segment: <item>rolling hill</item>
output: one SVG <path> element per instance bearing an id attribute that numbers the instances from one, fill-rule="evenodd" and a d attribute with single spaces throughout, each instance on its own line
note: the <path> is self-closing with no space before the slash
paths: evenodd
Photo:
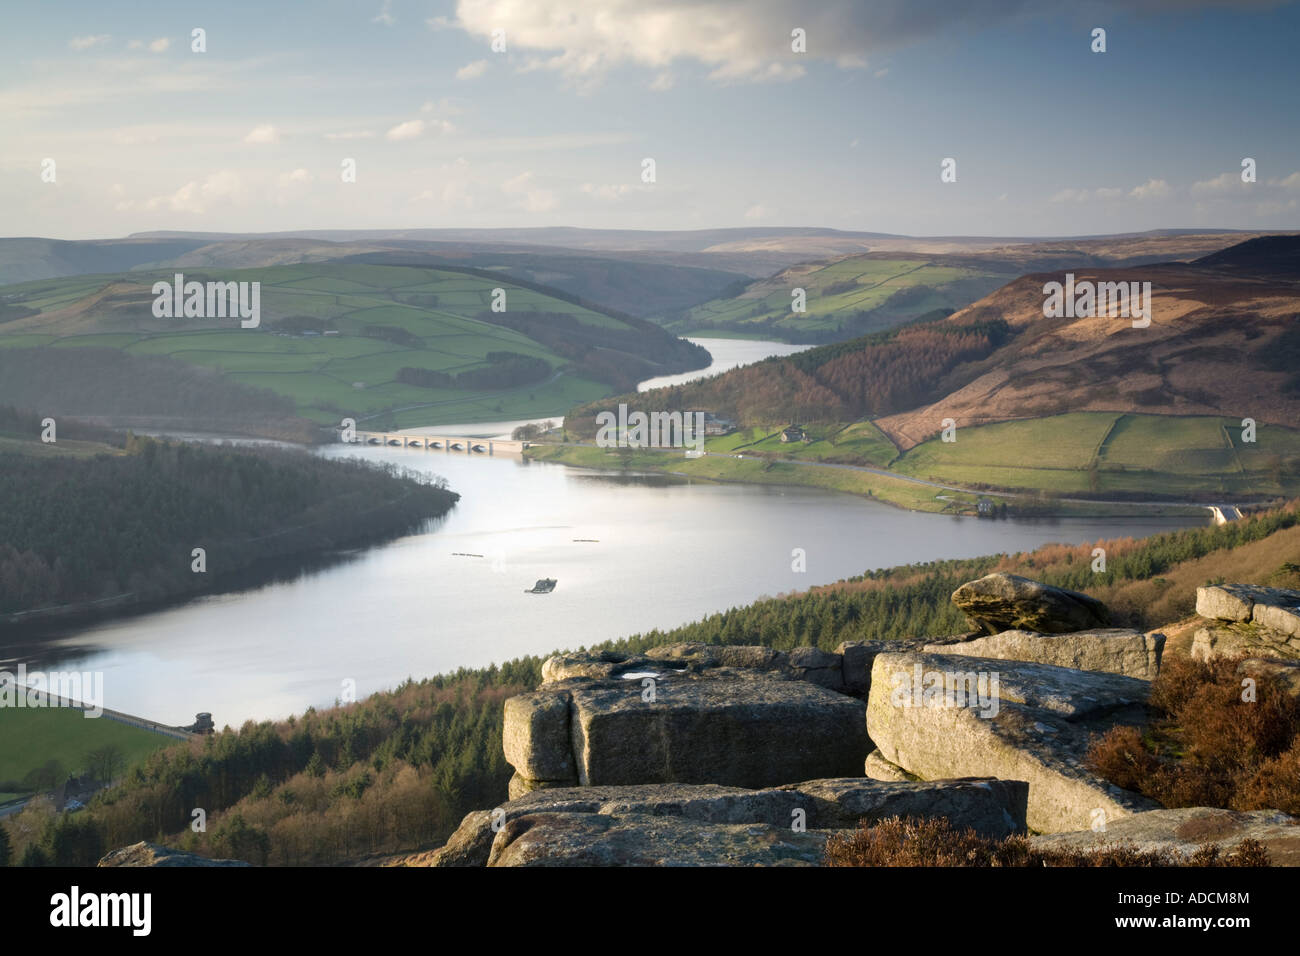
<path id="1" fill-rule="evenodd" d="M 238 319 L 158 318 L 153 315 L 152 283 L 173 278 L 172 270 L 83 276 L 12 285 L 0 291 L 0 356 L 41 372 L 0 380 L 0 403 L 48 408 L 32 398 L 58 402 L 59 394 L 30 394 L 73 373 L 85 376 L 86 357 L 69 354 L 80 349 L 115 350 L 131 360 L 105 363 L 105 375 L 137 379 L 130 415 L 139 415 L 144 394 L 160 416 L 168 413 L 167 391 L 151 394 L 146 384 L 154 379 L 175 381 L 175 362 L 191 369 L 191 378 L 264 391 L 288 403 L 290 411 L 321 424 L 337 423 L 342 417 L 371 420 L 386 427 L 553 415 L 579 401 L 632 387 L 643 378 L 707 365 L 708 353 L 646 321 L 590 307 L 561 292 L 476 270 L 352 261 L 303 264 L 244 270 L 186 270 L 185 281 L 261 282 L 261 327 L 241 329 Z M 64 414 L 112 416 L 113 408 L 60 408 Z M 490 307 L 494 288 L 505 289 L 506 311 L 494 313 Z M 146 357 L 167 357 L 166 370 L 141 364 Z M 122 383 L 103 381 L 103 394 L 119 394 Z M 71 389 L 90 404 L 93 393 Z"/>
<path id="2" fill-rule="evenodd" d="M 793 266 L 769 278 L 753 282 L 733 296 L 707 302 L 668 318 L 665 326 L 684 335 L 717 333 L 798 342 L 825 342 L 892 327 L 930 313 L 954 311 L 1003 285 L 1009 276 L 999 263 L 955 263 L 940 257 L 925 258 L 873 253 Z M 792 291 L 804 289 L 806 312 L 792 312 Z"/>
<path id="3" fill-rule="evenodd" d="M 1136 329 L 1128 317 L 1045 318 L 1044 284 L 1065 279 L 1060 271 L 1023 276 L 945 319 L 923 321 L 752 365 L 700 382 L 618 399 L 643 410 L 706 410 L 741 422 L 743 441 L 729 435 L 708 445 L 714 451 L 887 468 L 898 475 L 971 487 L 1097 496 L 1169 498 L 1211 494 L 1251 497 L 1298 493 L 1300 483 L 1300 277 L 1300 236 L 1266 236 L 1192 260 L 1115 269 L 1073 269 L 1076 282 L 1151 282 L 1152 314 L 1149 326 Z M 574 409 L 565 426 L 580 439 L 594 433 L 593 414 L 611 402 Z M 809 442 L 779 443 L 779 425 L 805 423 Z M 945 419 L 955 424 L 955 441 L 942 441 Z"/>

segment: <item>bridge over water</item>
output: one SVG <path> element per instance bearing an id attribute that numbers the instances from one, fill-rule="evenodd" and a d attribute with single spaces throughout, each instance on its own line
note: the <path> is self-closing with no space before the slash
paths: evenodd
<path id="1" fill-rule="evenodd" d="M 525 441 L 433 435 L 419 435 L 363 431 L 357 430 L 352 443 L 455 452 L 493 455 L 501 453 L 519 454 L 530 444 Z"/>

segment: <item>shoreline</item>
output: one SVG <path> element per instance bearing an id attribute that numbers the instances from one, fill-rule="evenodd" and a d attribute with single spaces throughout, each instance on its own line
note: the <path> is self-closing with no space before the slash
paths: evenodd
<path id="1" fill-rule="evenodd" d="M 864 497 L 909 511 L 977 517 L 1121 517 L 1139 514 L 1158 517 L 1186 517 L 1205 512 L 1205 506 L 1186 502 L 1150 502 L 1037 497 L 1034 493 L 1002 490 L 976 490 L 897 475 L 864 466 L 712 453 L 686 460 L 679 451 L 609 450 L 587 444 L 542 442 L 523 451 L 525 459 L 610 471 L 641 470 L 712 482 L 821 488 Z M 982 499 L 1007 506 L 1004 515 L 980 515 L 976 505 Z"/>

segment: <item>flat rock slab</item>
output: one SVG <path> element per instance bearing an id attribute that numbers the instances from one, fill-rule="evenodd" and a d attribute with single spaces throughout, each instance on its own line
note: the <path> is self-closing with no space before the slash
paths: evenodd
<path id="1" fill-rule="evenodd" d="M 819 777 L 856 774 L 868 750 L 863 702 L 802 681 L 780 680 L 746 671 L 720 668 L 698 674 L 686 673 L 657 680 L 652 701 L 639 681 L 574 682 L 568 689 L 572 696 L 571 743 L 580 785 L 659 783 L 711 783 L 754 788 Z"/>
<path id="2" fill-rule="evenodd" d="M 99 860 L 97 867 L 246 867 L 252 865 L 243 860 L 214 859 L 142 841 L 132 845 L 112 851 Z"/>
<path id="3" fill-rule="evenodd" d="M 1128 816 L 1108 824 L 1104 832 L 1085 830 L 1032 837 L 1032 842 L 1039 847 L 1092 849 L 1124 842 L 1144 851 L 1174 851 L 1189 857 L 1202 844 L 1216 844 L 1226 851 L 1248 837 L 1257 840 L 1269 850 L 1272 866 L 1300 866 L 1300 822 L 1286 814 L 1275 811 L 1238 812 L 1213 808 L 1155 809 Z"/>
<path id="4" fill-rule="evenodd" d="M 1116 787 L 1083 767 L 1090 736 L 1118 723 L 1141 723 L 1147 682 L 1116 675 L 1042 665 L 933 654 L 878 654 L 874 663 L 867 718 L 869 735 L 884 759 L 925 780 L 977 776 L 1029 782 L 1027 824 L 1038 833 L 1050 833 L 1088 828 L 1100 810 L 1108 821 L 1158 806 L 1152 801 Z M 913 693 L 918 678 L 941 685 L 949 675 L 1000 674 L 995 707 L 987 699 L 962 702 L 956 695 L 937 695 L 929 700 Z M 991 679 L 985 681 L 985 691 L 993 689 Z"/>
<path id="5" fill-rule="evenodd" d="M 621 817 L 598 814 L 539 813 L 512 820 L 494 840 L 488 866 L 511 867 L 775 866 L 819 866 L 829 831 L 792 832 L 790 828 L 761 824 L 710 824 L 683 818 L 633 814 Z"/>
<path id="6" fill-rule="evenodd" d="M 868 748 L 864 702 L 803 681 L 752 671 L 717 666 L 697 671 L 660 668 L 625 670 L 605 679 L 575 678 L 544 684 L 543 690 L 506 701 L 503 743 L 506 758 L 517 771 L 511 796 L 539 787 L 619 785 L 650 783 L 714 783 L 755 789 L 806 779 L 860 773 Z"/>
<path id="7" fill-rule="evenodd" d="M 842 658 L 842 671 L 846 692 L 865 697 L 869 691 L 871 669 L 876 655 L 880 653 L 919 650 L 928 645 L 938 645 L 967 639 L 976 635 L 972 633 L 948 638 L 912 638 L 900 640 L 843 641 L 834 652 Z"/>
<path id="8" fill-rule="evenodd" d="M 891 668 L 886 686 L 873 685 L 872 697 L 886 693 L 891 700 L 917 705 L 956 699 L 990 717 L 1004 704 L 1010 703 L 1045 710 L 1074 722 L 1146 702 L 1151 682 L 1121 675 L 1023 661 L 981 658 L 949 653 L 945 645 L 943 653 L 909 653 L 910 669 Z"/>
<path id="9" fill-rule="evenodd" d="M 1089 671 L 1112 673 L 1149 681 L 1157 676 L 1165 642 L 1165 636 L 1157 632 L 1148 633 L 1122 628 L 1106 628 L 1059 634 L 1050 634 L 1021 630 L 1010 630 L 957 643 L 931 644 L 923 646 L 926 652 L 1041 663 Z"/>
<path id="10" fill-rule="evenodd" d="M 1241 584 L 1229 584 L 1197 588 L 1197 610 L 1198 615 L 1209 619 L 1236 622 L 1251 621 L 1291 637 L 1300 637 L 1300 591 Z"/>
<path id="11" fill-rule="evenodd" d="M 1059 633 L 1109 627 L 1108 611 L 1103 603 L 1085 594 L 1045 584 L 1005 572 L 996 572 L 960 586 L 952 595 L 953 602 L 985 633 L 994 634 L 1013 629 L 1022 629 L 1045 633 Z"/>
<path id="12" fill-rule="evenodd" d="M 553 821 L 545 844 L 554 848 L 562 833 L 570 833 L 568 849 L 555 850 L 560 860 L 592 858 L 576 844 L 585 839 L 606 849 L 589 851 L 598 855 L 609 852 L 605 835 L 616 834 L 618 844 L 638 830 L 642 835 L 641 849 L 664 833 L 694 835 L 710 846 L 722 842 L 763 852 L 749 862 L 774 862 L 769 846 L 806 848 L 800 830 L 823 833 L 814 843 L 819 858 L 826 830 L 856 827 L 863 818 L 874 822 L 894 816 L 945 817 L 960 829 L 970 828 L 994 839 L 1024 832 L 1028 785 L 1017 781 L 982 779 L 908 782 L 884 782 L 858 777 L 824 779 L 759 790 L 711 785 L 674 784 L 579 787 L 534 791 L 490 811 L 477 811 L 466 816 L 445 847 L 434 853 L 430 866 L 482 866 L 506 853 L 506 846 L 523 832 L 516 820 L 575 816 L 589 819 L 576 831 Z M 694 864 L 710 861 L 684 853 L 676 843 L 651 849 L 646 859 Z M 666 830 L 630 824 L 663 817 L 690 823 L 690 827 Z M 754 844 L 747 827 L 759 827 L 766 837 Z M 789 834 L 792 840 L 768 840 L 773 835 Z M 713 829 L 738 827 L 739 831 Z"/>

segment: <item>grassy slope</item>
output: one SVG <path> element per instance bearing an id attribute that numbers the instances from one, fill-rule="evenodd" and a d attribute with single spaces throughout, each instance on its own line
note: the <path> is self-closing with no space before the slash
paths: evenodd
<path id="1" fill-rule="evenodd" d="M 1240 422 L 1208 416 L 1186 417 L 1108 413 L 1076 413 L 1045 418 L 958 429 L 956 443 L 932 439 L 900 455 L 896 447 L 870 422 L 808 426 L 808 443 L 782 443 L 778 426 L 757 426 L 706 440 L 707 457 L 691 460 L 679 452 L 622 451 L 578 446 L 541 446 L 528 453 L 538 459 L 597 468 L 646 468 L 717 480 L 813 486 L 870 496 L 914 510 L 969 512 L 979 495 L 948 492 L 899 479 L 914 478 L 973 489 L 1009 490 L 1014 493 L 1090 497 L 1180 498 L 1198 503 L 1229 503 L 1242 497 L 1300 495 L 1300 475 L 1276 466 L 1300 457 L 1300 431 L 1260 425 L 1255 443 L 1242 443 Z M 1153 513 L 1133 506 L 1057 502 L 1051 504 L 1052 511 L 1074 514 Z M 802 462 L 869 466 L 896 472 L 900 478 L 847 469 L 801 467 Z M 1187 508 L 1171 502 L 1169 513 L 1187 512 Z"/>
<path id="2" fill-rule="evenodd" d="M 171 738 L 106 718 L 86 718 L 81 711 L 65 708 L 7 708 L 0 708 L 0 739 L 5 743 L 0 749 L 0 781 L 20 781 L 31 771 L 51 760 L 58 760 L 67 771 L 74 773 L 84 770 L 85 756 L 88 751 L 111 744 L 117 745 L 124 753 L 126 766 L 135 763 L 155 751 L 176 743 Z"/>
<path id="3" fill-rule="evenodd" d="M 500 392 L 420 388 L 395 382 L 397 369 L 408 366 L 455 373 L 484 366 L 489 351 L 510 351 L 540 357 L 559 370 L 566 361 L 519 332 L 475 320 L 473 315 L 489 307 L 494 286 L 506 288 L 509 309 L 567 313 L 587 325 L 619 329 L 620 320 L 509 282 L 438 270 L 368 264 L 326 264 L 242 270 L 221 274 L 221 279 L 262 282 L 263 328 L 245 331 L 231 321 L 218 328 L 193 328 L 203 320 L 152 320 L 148 287 L 156 275 L 89 276 L 8 286 L 6 294 L 22 296 L 23 306 L 42 309 L 44 314 L 12 322 L 0 330 L 0 347 L 14 348 L 40 345 L 113 347 L 137 353 L 164 354 L 188 362 L 219 367 L 233 379 L 292 397 L 303 416 L 322 423 L 336 423 L 344 413 L 360 418 L 409 405 L 434 406 L 395 414 L 397 425 L 494 419 L 554 414 L 610 391 L 604 384 L 563 371 L 552 381 Z M 307 315 L 323 320 L 342 335 L 286 338 L 269 334 L 268 325 L 286 315 Z M 359 334 L 368 325 L 399 326 L 422 339 L 424 348 L 416 350 Z M 409 298 L 412 294 L 437 295 L 436 307 Z M 169 333 L 167 326 L 186 322 L 192 328 Z"/>
<path id="4" fill-rule="evenodd" d="M 920 257 L 879 259 L 868 256 L 858 256 L 793 268 L 771 278 L 754 283 L 738 296 L 710 301 L 688 311 L 683 318 L 667 323 L 670 330 L 703 330 L 699 334 L 727 333 L 762 338 L 777 338 L 804 333 L 833 332 L 854 313 L 881 309 L 861 331 L 884 328 L 936 309 L 962 307 L 1004 283 L 1006 276 L 971 268 L 946 265 Z M 893 293 L 919 286 L 931 288 L 904 308 L 882 307 Z M 791 313 L 791 293 L 795 287 L 807 290 L 806 313 Z M 854 288 L 831 292 L 827 289 L 852 282 Z"/>

